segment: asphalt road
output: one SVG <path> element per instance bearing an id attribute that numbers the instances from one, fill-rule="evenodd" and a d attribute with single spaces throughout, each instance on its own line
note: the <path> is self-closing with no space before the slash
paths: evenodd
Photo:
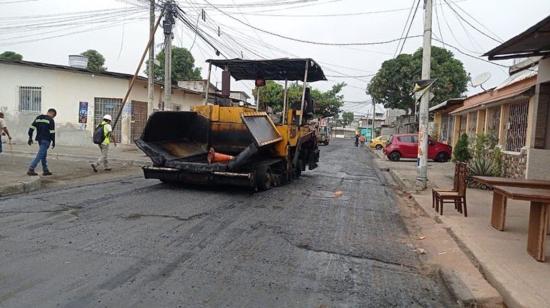
<path id="1" fill-rule="evenodd" d="M 386 186 L 365 150 L 353 147 L 352 141 L 339 141 L 322 148 L 320 168 L 303 173 L 303 177 L 289 185 L 254 194 L 244 190 L 169 186 L 135 177 L 100 184 L 78 186 L 0 200 L 0 307 L 324 307 L 449 307 L 450 300 L 444 286 L 422 264 L 413 249 L 390 188 Z"/>

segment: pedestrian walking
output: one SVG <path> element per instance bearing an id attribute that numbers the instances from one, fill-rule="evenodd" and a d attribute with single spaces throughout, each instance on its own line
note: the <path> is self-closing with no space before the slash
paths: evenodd
<path id="1" fill-rule="evenodd" d="M 12 138 L 7 127 L 4 117 L 4 113 L 2 112 L 0 112 L 0 153 L 4 152 L 3 151 L 2 146 L 2 136 L 5 135 L 8 137 L 8 142 L 11 143 Z"/>
<path id="2" fill-rule="evenodd" d="M 101 154 L 96 163 L 92 163 L 91 166 L 94 172 L 98 172 L 98 168 L 102 163 L 105 171 L 111 171 L 108 160 L 109 147 L 111 143 L 116 147 L 116 141 L 112 133 L 112 127 L 111 125 L 112 119 L 111 115 L 106 114 L 103 118 L 103 121 L 98 126 L 94 132 L 93 140 L 95 144 L 98 144 Z"/>
<path id="3" fill-rule="evenodd" d="M 42 165 L 43 176 L 47 176 L 52 175 L 48 168 L 47 161 L 47 152 L 50 146 L 53 150 L 55 147 L 55 124 L 54 119 L 57 113 L 55 109 L 50 108 L 46 114 L 37 116 L 31 125 L 28 132 L 29 137 L 28 142 L 29 147 L 33 144 L 33 134 L 36 129 L 36 135 L 35 140 L 39 144 L 39 149 L 35 158 L 31 163 L 27 173 L 30 176 L 35 176 L 39 175 L 34 171 L 40 161 Z"/>
<path id="4" fill-rule="evenodd" d="M 359 133 L 356 133 L 355 136 L 355 146 L 358 147 L 359 143 Z"/>

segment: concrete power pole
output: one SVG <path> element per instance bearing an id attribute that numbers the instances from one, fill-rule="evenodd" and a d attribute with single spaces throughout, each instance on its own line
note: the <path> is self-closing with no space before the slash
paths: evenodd
<path id="1" fill-rule="evenodd" d="M 150 21 L 149 25 L 150 25 L 149 34 L 152 39 L 149 49 L 148 70 L 148 106 L 154 106 L 154 40 L 155 18 L 155 0 L 150 0 Z"/>
<path id="2" fill-rule="evenodd" d="M 372 130 L 371 133 L 371 140 L 375 138 L 375 127 L 376 109 L 376 104 L 374 99 L 372 99 L 373 109 Z"/>
<path id="3" fill-rule="evenodd" d="M 167 1 L 165 4 L 165 15 L 163 23 L 164 35 L 165 35 L 164 44 L 165 61 L 164 94 L 164 106 L 171 106 L 172 74 L 171 70 L 172 66 L 172 40 L 173 32 L 172 34 L 173 26 L 175 23 L 174 17 L 175 13 L 175 4 L 171 1 Z"/>
<path id="4" fill-rule="evenodd" d="M 428 130 L 430 93 L 429 88 L 421 98 L 419 112 L 418 154 L 417 161 L 417 187 L 420 189 L 426 189 L 427 185 L 427 167 L 428 145 Z M 431 62 L 432 19 L 432 0 L 425 0 L 424 30 L 423 45 L 422 72 L 422 79 L 426 80 L 430 79 Z"/>

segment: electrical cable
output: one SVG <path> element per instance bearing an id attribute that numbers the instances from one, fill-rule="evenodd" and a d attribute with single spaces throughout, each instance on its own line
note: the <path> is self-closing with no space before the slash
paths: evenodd
<path id="1" fill-rule="evenodd" d="M 461 19 L 467 24 L 475 30 L 486 37 L 498 43 L 502 43 L 502 41 L 493 37 L 490 35 L 479 29 L 463 17 L 460 14 L 449 2 L 448 0 L 443 0 L 448 6 L 456 15 L 457 17 Z"/>
<path id="2" fill-rule="evenodd" d="M 323 42 L 319 42 L 290 37 L 288 36 L 276 33 L 263 29 L 257 27 L 247 23 L 227 13 L 213 5 L 207 0 L 203 0 L 212 6 L 216 10 L 228 17 L 246 26 L 261 32 L 284 39 L 302 43 L 317 45 L 334 46 L 356 46 L 379 45 L 393 43 L 407 38 L 401 38 L 388 40 L 384 41 L 374 42 L 363 42 L 341 43 Z M 420 37 L 423 35 L 416 35 L 408 37 L 409 38 Z"/>
<path id="3" fill-rule="evenodd" d="M 402 51 L 405 45 L 406 41 L 407 38 L 411 29 L 415 17 L 418 10 L 419 4 L 420 4 L 420 0 L 417 0 L 416 7 L 408 28 L 403 41 L 402 42 L 401 47 L 398 53 L 398 55 L 401 54 Z"/>
<path id="4" fill-rule="evenodd" d="M 400 37 L 403 37 L 405 34 L 407 27 L 408 24 L 412 15 L 415 6 L 415 2 L 418 0 L 413 0 L 406 20 L 401 33 Z M 401 42 L 398 42 L 396 49 L 394 53 L 394 58 L 398 53 L 399 47 Z"/>

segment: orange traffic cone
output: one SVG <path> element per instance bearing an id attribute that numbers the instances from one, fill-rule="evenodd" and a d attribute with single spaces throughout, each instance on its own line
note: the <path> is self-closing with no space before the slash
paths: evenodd
<path id="1" fill-rule="evenodd" d="M 210 149 L 207 156 L 208 163 L 217 163 L 215 162 L 227 163 L 234 158 L 234 156 L 226 154 L 219 153 L 215 152 L 214 148 L 210 148 Z"/>

